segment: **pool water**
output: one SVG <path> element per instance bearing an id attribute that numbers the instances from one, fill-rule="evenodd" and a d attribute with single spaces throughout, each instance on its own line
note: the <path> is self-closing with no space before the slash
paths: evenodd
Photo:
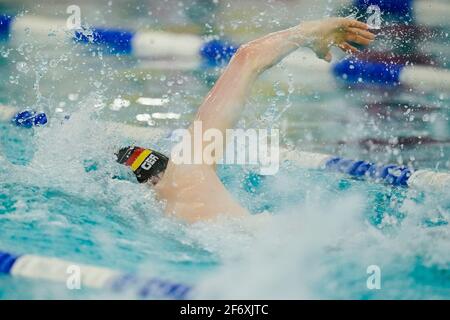
<path id="1" fill-rule="evenodd" d="M 29 37 L 19 44 L 0 42 L 0 103 L 24 109 L 29 106 L 48 113 L 49 123 L 46 127 L 29 129 L 19 128 L 0 121 L 0 250 L 21 254 L 36 254 L 188 283 L 195 287 L 193 298 L 258 298 L 417 299 L 450 299 L 450 196 L 447 189 L 426 193 L 349 178 L 343 175 L 299 168 L 284 161 L 277 176 L 259 177 L 246 166 L 220 166 L 219 175 L 226 186 L 254 216 L 245 219 L 188 225 L 165 216 L 151 189 L 133 182 L 129 173 L 114 161 L 114 153 L 118 147 L 132 142 L 166 151 L 172 146 L 168 134 L 175 128 L 186 127 L 214 81 L 217 72 L 210 70 L 186 71 L 160 68 L 127 56 L 107 55 L 100 49 L 58 42 L 56 49 Z M 362 90 L 305 93 L 300 90 L 290 91 L 276 83 L 259 82 L 256 86 L 239 127 L 263 127 L 270 125 L 282 129 L 282 142 L 301 150 L 322 152 L 381 162 L 391 162 L 444 171 L 449 170 L 449 99 L 440 93 L 394 92 L 380 94 Z M 70 291 L 64 285 L 0 276 L 0 299 L 80 298 L 136 298 L 86 289 Z M 399 136 L 420 136 L 427 134 L 442 142 L 433 144 L 387 145 L 364 143 L 364 139 L 391 140 Z M 381 290 L 367 289 L 367 267 L 377 265 L 381 271 Z M 151 123 L 139 122 L 135 115 L 154 112 L 179 114 L 178 119 L 156 119 Z M 146 135 L 129 137 L 119 130 L 122 123 L 145 130 Z M 387 115 L 374 111 L 365 103 L 367 99 L 390 104 Z M 145 106 L 135 102 L 138 97 L 168 99 L 168 103 L 157 106 Z M 437 106 L 431 111 L 402 109 L 405 104 Z M 273 121 L 287 105 L 287 110 L 277 122 Z"/>

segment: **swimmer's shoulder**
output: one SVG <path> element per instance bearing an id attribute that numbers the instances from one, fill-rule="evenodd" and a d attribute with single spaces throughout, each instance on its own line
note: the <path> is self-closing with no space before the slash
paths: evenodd
<path id="1" fill-rule="evenodd" d="M 195 185 L 203 188 L 207 185 L 213 185 L 218 179 L 217 175 L 213 169 L 209 166 L 203 165 L 176 164 L 171 161 L 170 160 L 162 178 L 156 186 L 156 189 L 162 190 L 166 189 L 171 191 L 171 193 L 176 190 L 195 189 Z"/>

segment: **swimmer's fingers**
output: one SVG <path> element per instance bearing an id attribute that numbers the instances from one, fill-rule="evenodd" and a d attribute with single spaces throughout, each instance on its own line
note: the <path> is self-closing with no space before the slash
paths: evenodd
<path id="1" fill-rule="evenodd" d="M 365 38 L 365 37 L 352 33 L 348 33 L 345 37 L 345 41 L 349 42 L 353 42 L 362 45 L 368 46 L 373 40 Z"/>
<path id="2" fill-rule="evenodd" d="M 326 61 L 327 62 L 331 62 L 332 60 L 332 55 L 330 51 L 327 52 L 322 54 L 317 54 L 317 57 L 320 59 L 322 59 Z"/>
<path id="3" fill-rule="evenodd" d="M 343 18 L 344 20 L 344 26 L 351 28 L 356 28 L 364 30 L 368 30 L 369 28 L 369 26 L 367 24 L 354 19 L 351 19 Z"/>
<path id="4" fill-rule="evenodd" d="M 357 53 L 360 51 L 355 47 L 346 42 L 343 43 L 338 45 L 339 48 L 344 51 L 351 54 Z"/>
<path id="5" fill-rule="evenodd" d="M 375 34 L 369 31 L 356 28 L 352 27 L 350 27 L 347 29 L 347 33 L 350 34 L 357 36 L 359 36 L 371 41 L 375 39 Z"/>

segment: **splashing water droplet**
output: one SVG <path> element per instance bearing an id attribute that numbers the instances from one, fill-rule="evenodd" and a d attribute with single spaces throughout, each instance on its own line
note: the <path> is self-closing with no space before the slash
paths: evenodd
<path id="1" fill-rule="evenodd" d="M 29 68 L 26 62 L 22 61 L 16 64 L 16 69 L 20 72 L 26 74 L 29 72 Z"/>

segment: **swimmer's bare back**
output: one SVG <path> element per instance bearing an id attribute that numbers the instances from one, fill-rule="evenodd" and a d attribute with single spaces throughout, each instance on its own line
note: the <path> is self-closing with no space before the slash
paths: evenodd
<path id="1" fill-rule="evenodd" d="M 349 43 L 369 45 L 375 38 L 366 24 L 352 19 L 342 18 L 329 18 L 329 19 L 305 22 L 295 27 L 274 33 L 250 42 L 240 47 L 223 73 L 205 99 L 199 109 L 195 120 L 202 122 L 202 133 L 209 129 L 219 129 L 225 137 L 225 130 L 233 128 L 239 119 L 246 99 L 253 84 L 261 73 L 279 62 L 285 57 L 300 47 L 307 47 L 313 50 L 319 58 L 330 62 L 332 58 L 330 51 L 330 46 L 336 46 L 349 53 L 353 53 L 359 51 Z M 175 216 L 189 222 L 213 219 L 222 215 L 232 217 L 240 217 L 250 214 L 233 197 L 221 182 L 216 173 L 215 164 L 176 164 L 170 161 L 163 176 L 155 187 L 158 198 L 165 201 L 167 214 Z M 215 158 L 220 159 L 222 155 L 216 153 Z M 189 129 L 193 136 L 193 125 Z"/>

